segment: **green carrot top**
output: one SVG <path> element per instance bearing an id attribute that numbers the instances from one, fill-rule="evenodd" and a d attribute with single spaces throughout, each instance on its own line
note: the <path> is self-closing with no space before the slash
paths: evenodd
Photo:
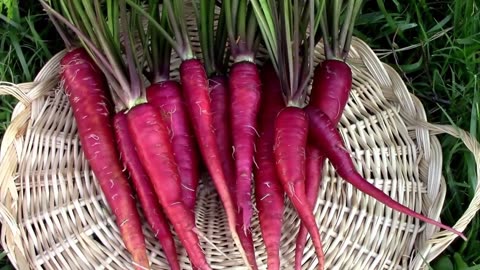
<path id="1" fill-rule="evenodd" d="M 200 12 L 195 12 L 196 14 L 197 28 L 199 33 L 201 49 L 206 70 L 208 76 L 224 74 L 228 66 L 229 54 L 226 49 L 227 35 L 227 30 L 224 22 L 226 14 L 226 1 L 222 1 L 219 8 L 216 0 L 193 0 L 195 11 L 200 10 Z M 217 19 L 216 28 L 215 25 L 215 20 L 219 9 L 219 14 Z"/>
<path id="2" fill-rule="evenodd" d="M 256 50 L 260 41 L 258 33 L 258 26 L 257 19 L 254 13 L 252 3 L 254 1 L 240 0 L 224 0 L 223 3 L 225 10 L 225 16 L 224 21 L 226 25 L 230 50 L 234 62 L 249 61 L 254 62 Z"/>
<path id="3" fill-rule="evenodd" d="M 322 0 L 310 0 L 306 1 L 294 0 L 273 1 L 251 0 L 260 27 L 264 42 L 272 62 L 281 81 L 282 91 L 287 104 L 301 107 L 304 103 L 307 87 L 313 71 L 313 56 L 315 41 L 315 36 L 308 33 L 315 33 L 319 23 L 322 10 L 324 5 Z"/>
<path id="4" fill-rule="evenodd" d="M 165 40 L 175 51 L 182 60 L 194 59 L 195 57 L 190 39 L 186 22 L 188 18 L 193 11 L 189 10 L 185 10 L 185 1 L 162 0 L 162 9 L 165 9 L 167 19 L 170 29 L 167 29 L 165 24 L 159 23 L 158 19 L 148 12 L 135 0 L 125 0 L 127 4 L 148 20 L 152 27 L 156 29 L 160 35 L 162 35 Z M 153 2 L 159 2 L 155 0 L 149 0 L 149 6 L 154 8 L 159 6 L 151 3 Z"/>
<path id="5" fill-rule="evenodd" d="M 142 58 L 135 50 L 135 38 L 133 34 L 139 26 L 139 16 L 132 12 L 127 13 L 127 6 L 125 0 L 102 0 L 82 1 L 52 0 L 48 4 L 43 0 L 40 1 L 50 16 L 61 22 L 78 36 L 82 46 L 88 51 L 107 79 L 112 90 L 117 106 L 130 108 L 143 100 L 142 95 L 143 83 L 139 71 L 143 62 Z"/>
<path id="6" fill-rule="evenodd" d="M 320 22 L 321 31 L 323 36 L 323 40 L 326 59 L 339 59 L 345 61 L 349 52 L 356 18 L 361 9 L 364 0 L 348 0 L 346 3 L 342 0 L 325 0 L 326 4 L 326 7 L 322 14 Z"/>

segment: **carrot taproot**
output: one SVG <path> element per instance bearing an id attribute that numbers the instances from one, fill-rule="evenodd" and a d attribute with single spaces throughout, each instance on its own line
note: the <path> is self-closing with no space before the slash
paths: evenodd
<path id="1" fill-rule="evenodd" d="M 278 176 L 287 195 L 291 201 L 301 220 L 311 236 L 315 248 L 319 263 L 318 268 L 323 270 L 324 264 L 324 256 L 320 233 L 306 196 L 305 191 L 305 172 L 306 148 L 309 126 L 309 122 L 308 117 L 304 110 L 298 107 L 289 106 L 280 111 L 275 120 L 275 138 L 274 153 L 277 171 Z"/>
<path id="2" fill-rule="evenodd" d="M 234 151 L 235 173 L 235 184 L 236 204 L 238 211 L 237 229 L 242 243 L 252 269 L 257 269 L 251 231 L 251 219 L 253 215 L 252 194 L 254 157 L 256 136 L 257 116 L 260 107 L 261 95 L 260 87 L 261 85 L 257 67 L 255 63 L 247 61 L 235 62 L 230 69 L 229 78 L 229 88 L 231 92 L 230 114 L 231 118 L 231 131 Z"/>
<path id="3" fill-rule="evenodd" d="M 231 113 L 229 104 L 231 104 L 229 90 L 228 79 L 226 76 L 214 75 L 209 78 L 210 95 L 213 121 L 213 126 L 218 147 L 219 147 L 219 152 L 222 162 L 222 166 L 229 191 L 232 196 L 236 193 L 236 185 L 235 168 L 232 149 Z M 251 231 L 243 231 L 242 216 L 237 212 L 236 225 L 236 230 L 246 254 L 246 256 L 251 265 L 253 270 L 257 269 L 255 260 L 253 238 Z M 234 205 L 237 205 L 237 201 L 234 199 Z"/>
<path id="4" fill-rule="evenodd" d="M 161 111 L 170 133 L 171 141 L 173 148 L 174 155 L 181 181 L 181 189 L 183 201 L 185 205 L 191 212 L 194 215 L 197 191 L 199 179 L 199 159 L 190 120 L 188 116 L 181 92 L 181 86 L 178 82 L 171 80 L 167 80 L 152 84 L 146 89 L 147 102 L 157 107 Z"/>
<path id="5" fill-rule="evenodd" d="M 108 87 L 105 80 L 93 60 L 83 48 L 77 48 L 68 52 L 61 60 L 61 76 L 65 92 L 68 97 L 76 122 L 81 145 L 90 166 L 97 179 L 103 193 L 112 212 L 115 216 L 123 242 L 133 258 L 133 262 L 137 269 L 148 269 L 150 264 L 146 252 L 145 239 L 142 229 L 140 217 L 132 194 L 132 190 L 124 173 L 115 142 L 115 137 L 112 125 L 113 109 L 108 92 Z"/>
<path id="6" fill-rule="evenodd" d="M 365 179 L 358 173 L 348 152 L 345 148 L 342 137 L 327 115 L 319 109 L 312 106 L 304 107 L 309 117 L 310 126 L 309 131 L 309 135 L 315 144 L 329 160 L 339 176 L 367 195 L 371 196 L 380 202 L 395 210 L 413 217 L 451 232 L 465 239 L 467 238 L 460 232 L 448 226 L 414 211 L 396 201 Z"/>
<path id="7" fill-rule="evenodd" d="M 245 231 L 250 229 L 251 218 L 253 214 L 253 210 L 251 198 L 252 193 L 252 177 L 253 171 L 255 142 L 257 133 L 256 128 L 257 115 L 260 107 L 261 96 L 260 85 L 260 79 L 256 65 L 251 62 L 239 62 L 232 65 L 229 75 L 229 87 L 231 91 L 231 108 L 232 134 L 236 175 L 236 199 L 238 209 L 242 218 L 243 230 Z"/>
<path id="8" fill-rule="evenodd" d="M 181 193 L 181 182 L 174 156 L 173 148 L 171 143 L 167 125 L 165 123 L 159 110 L 153 105 L 147 103 L 143 103 L 132 108 L 127 114 L 129 129 L 139 157 L 151 181 L 160 203 L 167 217 L 171 223 L 186 251 L 193 266 L 199 269 L 204 270 L 211 269 L 201 248 L 194 219 L 189 210 L 185 205 Z"/>
<path id="9" fill-rule="evenodd" d="M 201 61 L 197 59 L 191 43 L 190 36 L 186 22 L 186 14 L 182 1 L 176 1 L 166 0 L 161 3 L 167 8 L 164 8 L 169 27 L 160 25 L 144 8 L 133 1 L 127 0 L 126 2 L 150 22 L 153 27 L 157 29 L 177 54 L 181 60 L 179 68 L 180 80 L 187 110 L 202 159 L 210 175 L 226 213 L 226 215 L 231 236 L 241 255 L 243 260 L 247 262 L 246 255 L 237 233 L 236 228 L 236 215 L 235 206 L 226 181 L 213 127 L 213 119 L 206 71 Z"/>
<path id="10" fill-rule="evenodd" d="M 235 199 L 238 215 L 237 223 L 240 227 L 239 234 L 244 245 L 249 245 L 245 250 L 250 269 L 258 269 L 251 233 L 251 221 L 253 214 L 252 196 L 255 143 L 257 135 L 257 116 L 260 106 L 261 95 L 259 74 L 255 60 L 259 42 L 258 36 L 259 32 L 258 23 L 250 1 L 240 1 L 224 0 L 221 6 L 221 17 L 225 36 L 228 41 L 228 54 L 233 62 L 229 71 L 229 88 L 231 92 L 230 108 L 231 126 L 235 172 Z"/>
<path id="11" fill-rule="evenodd" d="M 262 98 L 258 124 L 259 130 L 259 137 L 256 142 L 256 148 L 255 159 L 258 166 L 254 170 L 255 198 L 260 228 L 267 253 L 267 268 L 270 270 L 280 269 L 280 244 L 283 220 L 284 204 L 284 192 L 277 174 L 273 150 L 275 139 L 274 131 L 275 127 L 273 120 L 285 106 L 281 91 L 281 87 L 280 82 L 272 64 L 269 62 L 263 65 L 260 75 L 262 86 Z"/>
<path id="12" fill-rule="evenodd" d="M 333 59 L 327 59 L 315 67 L 310 98 L 309 105 L 318 108 L 328 116 L 334 125 L 338 124 L 348 100 L 352 84 L 352 73 L 350 67 L 344 61 Z M 315 147 L 313 143 L 309 141 L 307 145 L 307 174 L 305 187 L 308 201 L 313 208 L 317 200 L 322 178 L 324 164 L 326 159 L 319 149 Z M 295 251 L 295 269 L 300 270 L 303 254 L 307 240 L 307 229 L 301 224 L 297 235 Z"/>
<path id="13" fill-rule="evenodd" d="M 218 75 L 214 75 L 209 78 L 209 85 L 210 91 L 209 93 L 211 101 L 211 107 L 213 126 L 218 147 L 223 170 L 227 184 L 232 195 L 233 196 L 235 188 L 235 169 L 233 159 L 231 127 L 231 121 L 229 105 L 230 103 L 230 95 L 228 87 L 228 79 L 226 76 Z"/>
<path id="14" fill-rule="evenodd" d="M 214 75 L 209 78 L 210 96 L 213 122 L 213 126 L 220 156 L 222 161 L 222 166 L 229 191 L 232 196 L 236 193 L 236 183 L 235 166 L 233 156 L 233 151 L 231 123 L 231 112 L 229 104 L 231 104 L 231 97 L 229 90 L 228 77 L 219 75 Z M 246 256 L 253 270 L 257 270 L 256 262 L 255 262 L 253 238 L 251 231 L 245 231 L 242 222 L 242 218 L 241 214 L 237 212 L 236 225 L 236 229 L 240 242 L 242 245 Z M 233 202 L 235 206 L 234 210 L 237 209 L 237 202 L 234 198 Z"/>
<path id="15" fill-rule="evenodd" d="M 314 209 L 317 200 L 320 187 L 325 157 L 317 147 L 316 147 L 309 142 L 308 141 L 306 149 L 306 167 L 305 190 L 306 195 L 307 199 L 310 209 Z M 300 226 L 298 231 L 295 246 L 295 256 L 294 269 L 300 270 L 302 266 L 303 253 L 307 242 L 307 235 L 308 231 L 301 221 Z"/>
<path id="16" fill-rule="evenodd" d="M 114 127 L 118 149 L 122 160 L 130 176 L 130 180 L 134 187 L 142 209 L 148 223 L 155 236 L 159 241 L 163 249 L 166 258 L 171 270 L 179 270 L 180 268 L 175 244 L 173 236 L 170 230 L 170 226 L 166 217 L 162 209 L 159 204 L 158 199 L 154 191 L 151 183 L 136 152 L 129 130 L 127 117 L 125 111 L 120 111 L 115 114 L 114 119 Z"/>
<path id="17" fill-rule="evenodd" d="M 188 113 L 192 122 L 194 132 L 199 148 L 201 154 L 215 186 L 226 212 L 230 232 L 235 243 L 242 253 L 242 257 L 246 260 L 245 252 L 238 236 L 236 226 L 237 224 L 235 206 L 226 181 L 214 131 L 212 128 L 213 124 L 213 118 L 208 90 L 208 83 L 204 67 L 198 59 L 183 60 L 180 66 L 180 77 Z"/>
<path id="18" fill-rule="evenodd" d="M 326 114 L 335 126 L 337 125 L 348 100 L 350 91 L 352 86 L 352 72 L 349 66 L 346 62 L 350 49 L 355 19 L 361 8 L 363 0 L 355 0 L 349 1 L 347 6 L 343 6 L 341 2 L 335 0 L 332 6 L 338 8 L 335 12 L 324 12 L 320 17 L 320 29 L 322 33 L 324 46 L 324 54 L 326 59 L 315 67 L 309 105 L 318 108 Z M 321 176 L 312 180 L 307 188 L 307 197 L 314 205 L 318 196 L 318 189 L 315 188 L 321 181 L 321 177 L 326 157 L 322 154 L 316 166 L 310 168 L 313 175 L 318 174 Z M 301 259 L 305 244 L 305 228 L 301 227 L 297 238 L 296 255 L 296 269 L 300 269 L 300 263 L 297 261 Z M 326 29 L 338 29 L 340 31 L 330 32 Z M 315 187 L 314 191 L 310 190 L 310 186 Z"/>

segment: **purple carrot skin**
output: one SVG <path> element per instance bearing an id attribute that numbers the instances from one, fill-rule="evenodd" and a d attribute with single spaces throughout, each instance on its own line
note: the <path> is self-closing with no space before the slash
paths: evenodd
<path id="1" fill-rule="evenodd" d="M 309 127 L 309 123 L 307 115 L 301 108 L 295 107 L 285 107 L 277 116 L 275 120 L 275 138 L 274 153 L 277 171 L 278 176 L 287 195 L 294 206 L 302 222 L 307 228 L 310 235 L 311 235 L 318 259 L 318 269 L 324 269 L 324 256 L 320 234 L 315 219 L 308 202 L 305 192 L 305 176 L 306 147 Z"/>
<path id="2" fill-rule="evenodd" d="M 174 156 L 172 144 L 170 142 L 170 137 L 167 126 L 164 121 L 160 112 L 154 105 L 145 103 L 136 106 L 128 112 L 127 116 L 130 132 L 140 160 L 144 166 L 146 172 L 152 182 L 153 187 L 161 205 L 167 217 L 171 223 L 187 253 L 192 264 L 199 269 L 204 270 L 211 269 L 200 246 L 194 219 L 190 211 L 183 202 L 181 192 L 181 182 Z"/>
<path id="3" fill-rule="evenodd" d="M 232 65 L 229 75 L 229 88 L 231 91 L 231 98 L 230 109 L 232 137 L 234 150 L 235 172 L 235 184 L 236 203 L 239 216 L 237 221 L 239 228 L 240 239 L 243 244 L 250 265 L 253 269 L 257 269 L 250 226 L 253 213 L 253 207 L 251 199 L 252 180 L 254 161 L 255 143 L 257 136 L 256 125 L 257 127 L 257 115 L 260 107 L 261 95 L 261 85 L 257 67 L 253 62 L 239 62 Z"/>
<path id="4" fill-rule="evenodd" d="M 183 201 L 188 209 L 194 214 L 199 176 L 199 158 L 193 132 L 183 99 L 181 92 L 181 87 L 179 83 L 175 81 L 170 80 L 150 85 L 146 90 L 147 101 L 161 110 L 164 119 L 170 131 L 171 138 L 175 159 L 178 169 L 181 181 L 181 188 Z"/>
<path id="5" fill-rule="evenodd" d="M 117 143 L 121 158 L 130 175 L 131 181 L 135 189 L 146 219 L 151 228 L 162 247 L 171 270 L 180 270 L 176 248 L 173 236 L 170 230 L 169 224 L 159 204 L 158 199 L 154 191 L 151 183 L 136 152 L 135 148 L 128 129 L 128 121 L 125 112 L 121 111 L 114 116 L 114 127 Z"/>
<path id="6" fill-rule="evenodd" d="M 230 116 L 231 114 L 229 109 L 230 99 L 227 77 L 221 76 L 212 76 L 209 80 L 210 94 L 213 122 L 217 144 L 219 148 L 219 153 L 221 157 L 223 168 L 230 194 L 235 194 L 235 173 L 232 155 L 232 149 L 230 121 Z M 252 235 L 250 231 L 244 232 L 241 221 L 243 216 L 237 215 L 237 224 L 236 229 L 241 243 L 244 248 L 247 258 L 253 270 L 257 269 L 255 258 L 254 248 Z"/>
<path id="7" fill-rule="evenodd" d="M 198 59 L 191 59 L 182 62 L 180 66 L 180 76 L 188 111 L 199 147 L 199 149 L 214 183 L 217 191 L 225 209 L 232 237 L 244 259 L 247 259 L 236 230 L 236 213 L 233 200 L 228 188 L 227 182 L 224 175 L 214 131 L 212 128 L 213 124 L 213 120 L 211 107 L 208 90 L 208 82 L 203 64 Z"/>
<path id="8" fill-rule="evenodd" d="M 259 114 L 259 137 L 256 143 L 257 151 L 255 157 L 258 167 L 254 171 L 255 195 L 256 204 L 262 237 L 267 251 L 267 266 L 269 270 L 280 269 L 280 246 L 284 207 L 284 192 L 276 171 L 275 159 L 273 151 L 275 136 L 274 130 L 275 126 L 273 121 L 279 112 L 285 107 L 281 91 L 279 80 L 271 63 L 264 65 L 260 74 L 262 83 L 262 99 L 261 110 Z"/>
<path id="9" fill-rule="evenodd" d="M 327 115 L 317 108 L 308 105 L 305 109 L 309 116 L 310 122 L 310 126 L 309 135 L 311 139 L 322 152 L 329 160 L 340 177 L 341 177 L 358 189 L 366 194 L 371 196 L 380 202 L 393 209 L 441 228 L 456 234 L 464 239 L 467 239 L 462 233 L 450 227 L 414 211 L 394 200 L 382 191 L 364 179 L 356 170 L 352 160 L 349 154 L 345 149 L 342 137 Z"/>
<path id="10" fill-rule="evenodd" d="M 348 100 L 352 85 L 352 73 L 350 68 L 347 63 L 339 60 L 326 60 L 316 67 L 314 74 L 310 99 L 309 104 L 319 109 L 325 113 L 336 126 L 341 117 L 344 109 Z"/>
<path id="11" fill-rule="evenodd" d="M 132 193 L 132 190 L 124 173 L 115 142 L 115 137 L 112 125 L 112 119 L 113 115 L 111 101 L 107 93 L 107 85 L 101 73 L 84 49 L 74 49 L 66 54 L 61 61 L 61 77 L 64 82 L 64 87 L 74 114 L 83 151 L 93 172 L 98 180 L 103 193 L 112 212 L 115 216 L 124 244 L 132 256 L 137 269 L 149 269 L 149 262 L 146 251 L 145 240 L 140 219 Z"/>
<path id="12" fill-rule="evenodd" d="M 235 173 L 232 155 L 232 148 L 230 120 L 230 112 L 229 108 L 230 100 L 227 77 L 217 75 L 209 78 L 209 82 L 211 106 L 213 121 L 213 126 L 221 160 L 224 173 L 230 192 L 233 196 L 235 188 Z"/>
<path id="13" fill-rule="evenodd" d="M 253 208 L 251 200 L 252 179 L 256 134 L 256 129 L 257 115 L 260 107 L 261 95 L 261 85 L 257 67 L 254 63 L 248 62 L 240 62 L 234 64 L 231 68 L 229 75 L 229 87 L 231 91 L 231 102 L 232 134 L 234 150 L 234 155 L 236 175 L 236 197 L 237 205 L 242 218 L 243 230 L 246 231 L 250 229 L 251 218 L 253 214 Z"/>
<path id="14" fill-rule="evenodd" d="M 307 143 L 306 154 L 306 169 L 305 190 L 309 207 L 313 210 L 317 200 L 320 187 L 321 183 L 321 180 L 325 158 L 319 149 L 310 143 Z M 297 236 L 295 250 L 295 269 L 300 270 L 302 266 L 301 262 L 303 258 L 303 254 L 304 250 L 307 240 L 307 228 L 301 223 Z"/>
<path id="15" fill-rule="evenodd" d="M 237 232 L 239 236 L 240 241 L 245 251 L 247 260 L 252 270 L 257 270 L 258 268 L 256 261 L 255 255 L 255 251 L 254 247 L 253 238 L 251 230 L 249 230 L 245 232 L 243 229 L 243 224 L 239 223 L 238 221 L 237 228 Z M 238 216 L 237 221 L 242 220 Z"/>
<path id="16" fill-rule="evenodd" d="M 338 124 L 348 100 L 352 84 L 352 73 L 350 67 L 343 61 L 332 59 L 327 59 L 317 66 L 314 72 L 311 94 L 309 104 L 320 109 L 328 116 L 334 125 Z M 306 190 L 307 198 L 311 206 L 313 207 L 318 197 L 319 187 L 321 183 L 321 178 L 325 161 L 325 157 L 320 153 L 318 149 L 313 149 L 312 141 L 307 144 L 307 167 Z M 306 240 L 307 230 L 302 224 L 297 235 L 295 254 L 295 270 L 301 269 L 301 262 L 307 239 Z"/>

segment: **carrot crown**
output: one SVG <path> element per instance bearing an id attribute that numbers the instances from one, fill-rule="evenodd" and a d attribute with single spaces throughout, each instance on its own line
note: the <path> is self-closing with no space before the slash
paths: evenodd
<path id="1" fill-rule="evenodd" d="M 326 7 L 322 14 L 320 22 L 321 30 L 323 37 L 325 55 L 326 59 L 341 59 L 345 61 L 349 53 L 351 44 L 356 17 L 360 11 L 364 0 L 349 0 L 345 4 L 343 0 L 326 0 Z"/>
<path id="2" fill-rule="evenodd" d="M 102 71 L 108 81 L 118 105 L 118 101 L 129 108 L 142 101 L 141 97 L 143 85 L 140 75 L 137 71 L 141 68 L 142 58 L 134 51 L 135 37 L 133 35 L 139 27 L 140 22 L 138 16 L 134 13 L 127 14 L 127 6 L 124 0 L 110 0 L 102 1 L 98 0 L 88 1 L 72 1 L 62 0 L 50 1 L 50 5 L 43 0 L 40 1 L 50 16 L 63 23 L 69 29 L 75 33 L 83 46 L 92 57 L 92 58 Z"/>
<path id="3" fill-rule="evenodd" d="M 130 6 L 149 21 L 152 27 L 153 27 L 157 30 L 176 52 L 183 61 L 190 59 L 194 59 L 195 57 L 190 40 L 186 23 L 187 18 L 184 7 L 184 1 L 180 1 L 162 0 L 162 9 L 165 9 L 167 14 L 169 26 L 171 27 L 171 33 L 166 29 L 165 25 L 161 25 L 156 18 L 143 9 L 141 5 L 134 0 L 125 0 Z M 158 2 L 154 0 L 149 0 L 150 7 L 152 2 Z M 158 9 L 158 5 L 154 7 Z"/>
<path id="4" fill-rule="evenodd" d="M 254 62 L 255 57 L 255 53 L 259 43 L 258 26 L 257 20 L 253 11 L 252 1 L 242 0 L 225 0 L 221 3 L 225 5 L 225 22 L 227 30 L 230 49 L 231 54 L 234 62 L 240 62 L 245 61 Z"/>
<path id="5" fill-rule="evenodd" d="M 322 0 L 311 0 L 305 1 L 295 0 L 269 1 L 251 0 L 261 31 L 265 45 L 267 48 L 272 62 L 281 81 L 282 90 L 287 105 L 302 106 L 306 97 L 306 90 L 313 71 L 314 36 L 307 33 L 314 33 L 319 23 L 319 15 L 322 11 L 324 5 Z"/>

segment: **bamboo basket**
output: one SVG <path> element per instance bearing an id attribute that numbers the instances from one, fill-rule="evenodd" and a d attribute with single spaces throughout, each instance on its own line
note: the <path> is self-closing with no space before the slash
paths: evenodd
<path id="1" fill-rule="evenodd" d="M 0 193 L 1 243 L 16 269 L 132 269 L 131 260 L 123 245 L 112 215 L 81 150 L 72 113 L 59 81 L 59 61 L 65 52 L 60 52 L 49 61 L 32 82 L 15 85 L 4 83 L 0 84 L 0 93 L 14 96 L 20 101 L 14 110 L 11 122 L 3 139 L 0 152 Z M 436 135 L 446 133 L 461 139 L 474 155 L 477 163 L 477 174 L 480 175 L 480 150 L 478 142 L 467 133 L 454 127 L 434 125 L 428 122 L 421 102 L 408 91 L 400 76 L 390 67 L 382 63 L 363 41 L 354 39 L 348 62 L 352 68 L 354 81 L 350 98 L 339 125 L 340 130 L 361 174 L 399 202 L 432 218 L 438 219 L 445 199 L 446 187 L 442 172 L 442 156 L 441 147 Z M 337 176 L 328 161 L 323 176 L 323 183 L 315 211 L 326 255 L 326 269 L 423 269 L 457 237 L 392 210 L 358 191 Z M 208 176 L 203 176 L 196 212 L 197 224 L 208 240 L 201 239 L 202 246 L 213 269 L 246 269 L 231 239 L 223 210 Z M 295 239 L 299 221 L 291 205 L 286 201 L 281 246 L 281 262 L 284 269 L 293 269 Z M 147 246 L 153 269 L 168 269 L 161 247 L 149 228 L 145 224 Z M 252 226 L 257 259 L 260 269 L 266 269 L 266 253 L 255 214 Z M 454 228 L 464 230 L 480 207 L 480 191 L 477 185 L 476 196 Z M 317 263 L 312 244 L 309 239 L 304 255 L 304 269 L 315 269 Z M 179 247 L 181 265 L 186 269 L 191 269 L 185 251 Z M 321 44 L 315 54 L 316 64 L 323 58 Z M 172 64 L 178 68 L 179 61 L 174 59 Z"/>

